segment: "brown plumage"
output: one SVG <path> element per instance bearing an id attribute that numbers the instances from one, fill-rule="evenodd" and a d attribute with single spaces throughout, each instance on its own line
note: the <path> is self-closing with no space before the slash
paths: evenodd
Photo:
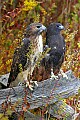
<path id="1" fill-rule="evenodd" d="M 41 34 L 45 29 L 46 31 L 46 27 L 44 26 L 40 23 L 33 23 L 29 25 L 26 30 L 25 38 L 23 40 L 21 45 L 16 49 L 14 53 L 13 60 L 10 73 L 8 81 L 8 88 L 11 83 L 12 82 L 16 79 L 22 80 L 20 79 L 27 81 L 30 76 L 31 75 L 32 75 L 37 59 L 38 61 L 39 55 L 39 54 L 43 52 L 43 45 L 42 41 Z M 26 67 L 26 71 L 25 69 Z M 21 72 L 22 71 L 24 72 Z"/>

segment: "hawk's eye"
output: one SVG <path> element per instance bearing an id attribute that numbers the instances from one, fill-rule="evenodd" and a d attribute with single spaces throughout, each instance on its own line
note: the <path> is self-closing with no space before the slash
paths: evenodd
<path id="1" fill-rule="evenodd" d="M 59 25 L 55 25 L 58 27 L 59 27 Z"/>
<path id="2" fill-rule="evenodd" d="M 35 27 L 39 28 L 42 26 L 38 25 Z"/>

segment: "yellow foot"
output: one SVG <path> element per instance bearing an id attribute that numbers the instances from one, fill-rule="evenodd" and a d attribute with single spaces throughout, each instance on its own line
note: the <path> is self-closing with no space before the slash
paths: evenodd
<path id="1" fill-rule="evenodd" d="M 51 75 L 50 79 L 54 79 L 52 78 L 57 79 L 58 79 L 58 76 L 54 75 L 53 71 L 52 73 L 51 71 Z"/>
<path id="2" fill-rule="evenodd" d="M 63 72 L 64 71 L 60 69 L 60 72 L 63 77 L 64 78 L 68 79 L 68 76 Z"/>
<path id="3" fill-rule="evenodd" d="M 38 86 L 38 85 L 37 81 L 35 81 L 29 80 L 31 81 L 26 81 L 26 87 L 28 87 L 32 92 L 35 85 Z"/>

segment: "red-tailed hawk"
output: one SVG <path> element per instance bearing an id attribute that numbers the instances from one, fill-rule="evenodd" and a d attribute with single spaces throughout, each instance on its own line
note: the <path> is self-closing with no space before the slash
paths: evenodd
<path id="1" fill-rule="evenodd" d="M 63 73 L 62 70 L 60 70 L 62 64 L 64 60 L 65 52 L 65 48 L 66 50 L 65 45 L 65 41 L 63 37 L 60 33 L 60 31 L 64 29 L 64 26 L 62 24 L 58 23 L 52 23 L 47 27 L 46 40 L 46 44 L 48 48 L 49 46 L 50 50 L 45 57 L 41 62 L 41 64 L 40 68 L 36 68 L 34 71 L 33 77 L 34 81 L 36 78 L 39 82 L 40 81 L 47 79 L 51 77 L 51 78 L 55 78 L 55 79 L 59 77 L 57 76 L 56 76 L 60 71 L 62 75 L 67 78 L 66 74 Z"/>
<path id="2" fill-rule="evenodd" d="M 14 53 L 13 60 L 10 73 L 8 81 L 8 88 L 11 83 L 12 82 L 16 79 L 17 82 L 17 78 L 20 79 L 25 80 L 26 83 L 29 84 L 28 81 L 29 78 L 30 80 L 30 77 L 32 74 L 37 61 L 39 57 L 39 54 L 43 52 L 43 43 L 41 33 L 46 30 L 46 27 L 44 26 L 40 23 L 33 23 L 29 25 L 26 30 L 25 38 L 23 40 L 21 45 L 16 49 Z M 25 69 L 26 66 L 26 71 Z"/>

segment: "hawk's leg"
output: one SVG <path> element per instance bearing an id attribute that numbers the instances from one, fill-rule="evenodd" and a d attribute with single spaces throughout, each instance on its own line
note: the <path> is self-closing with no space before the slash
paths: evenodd
<path id="1" fill-rule="evenodd" d="M 24 80 L 26 84 L 26 88 L 27 87 L 32 91 L 35 85 L 38 86 L 38 85 L 37 81 L 32 81 L 31 78 L 34 68 L 35 67 L 30 67 L 32 68 L 27 71 L 28 75 L 27 73 L 26 76 L 24 74 Z M 28 76 L 28 77 L 27 78 L 27 76 Z"/>
<path id="2" fill-rule="evenodd" d="M 36 84 L 37 87 L 38 85 L 37 81 L 32 81 L 30 76 L 29 81 L 29 85 L 28 85 L 31 90 L 33 90 L 33 88 Z M 31 67 L 30 74 L 31 77 L 32 75 L 34 70 L 35 64 Z"/>
<path id="3" fill-rule="evenodd" d="M 62 69 L 60 69 L 59 74 L 60 75 L 64 76 L 62 77 L 68 79 L 68 76 L 64 73 Z"/>
<path id="4" fill-rule="evenodd" d="M 53 68 L 51 70 L 51 75 L 50 79 L 54 79 L 52 78 L 57 79 L 58 79 L 58 76 L 54 75 Z"/>

